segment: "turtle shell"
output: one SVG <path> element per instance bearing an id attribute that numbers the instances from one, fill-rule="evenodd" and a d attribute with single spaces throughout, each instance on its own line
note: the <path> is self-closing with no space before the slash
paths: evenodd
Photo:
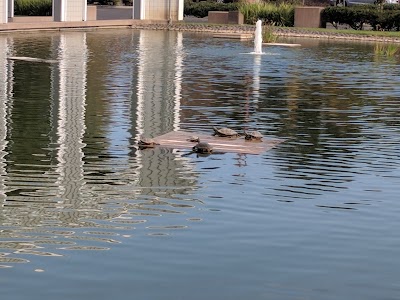
<path id="1" fill-rule="evenodd" d="M 200 142 L 200 140 L 198 136 L 190 136 L 187 140 L 187 141 L 194 142 Z"/>
<path id="2" fill-rule="evenodd" d="M 221 128 L 213 127 L 214 133 L 216 135 L 224 137 L 231 137 L 240 135 L 234 130 L 226 127 Z"/>
<path id="3" fill-rule="evenodd" d="M 264 137 L 263 136 L 259 131 L 252 131 L 246 132 L 245 130 L 245 139 L 248 140 L 260 140 Z"/>
<path id="4" fill-rule="evenodd" d="M 207 153 L 211 153 L 213 149 L 211 145 L 205 142 L 199 142 L 193 147 L 193 151 L 197 153 L 203 153 L 203 154 Z"/>
<path id="5" fill-rule="evenodd" d="M 159 145 L 159 144 L 155 142 L 152 138 L 141 137 L 138 143 L 140 145 L 138 146 L 147 147 L 154 147 L 155 145 Z"/>

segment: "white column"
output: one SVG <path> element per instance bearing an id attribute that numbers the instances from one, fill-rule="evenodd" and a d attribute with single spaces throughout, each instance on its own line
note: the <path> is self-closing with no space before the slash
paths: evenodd
<path id="1" fill-rule="evenodd" d="M 87 0 L 53 0 L 53 17 L 54 21 L 60 22 L 69 21 L 87 21 Z"/>
<path id="2" fill-rule="evenodd" d="M 65 1 L 67 0 L 53 0 L 52 5 L 52 10 L 53 20 L 59 22 L 65 21 Z"/>
<path id="3" fill-rule="evenodd" d="M 14 16 L 14 0 L 8 0 L 8 16 L 9 18 L 13 18 Z"/>
<path id="4" fill-rule="evenodd" d="M 7 23 L 8 21 L 8 0 L 0 0 L 0 24 L 3 23 Z"/>
<path id="5" fill-rule="evenodd" d="M 145 19 L 145 5 L 144 0 L 134 0 L 133 3 L 133 19 L 137 19 L 141 20 Z"/>
<path id="6" fill-rule="evenodd" d="M 184 0 L 178 0 L 178 21 L 182 21 L 184 17 Z"/>

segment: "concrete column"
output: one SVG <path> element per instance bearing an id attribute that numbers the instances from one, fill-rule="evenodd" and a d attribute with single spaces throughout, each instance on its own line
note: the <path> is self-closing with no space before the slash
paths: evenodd
<path id="1" fill-rule="evenodd" d="M 172 21 L 179 21 L 183 20 L 183 16 L 184 0 L 169 0 L 169 6 L 168 19 Z"/>
<path id="2" fill-rule="evenodd" d="M 133 3 L 133 19 L 144 20 L 145 18 L 145 5 L 144 0 L 134 0 Z"/>
<path id="3" fill-rule="evenodd" d="M 0 24 L 3 23 L 7 23 L 8 21 L 8 0 L 0 0 Z"/>
<path id="4" fill-rule="evenodd" d="M 13 18 L 14 16 L 14 0 L 8 0 L 8 16 L 9 18 Z"/>
<path id="5" fill-rule="evenodd" d="M 164 20 L 179 21 L 183 20 L 184 0 L 154 0 L 150 1 L 140 0 L 134 0 L 133 5 L 133 19 L 145 20 Z"/>
<path id="6" fill-rule="evenodd" d="M 183 21 L 184 15 L 184 0 L 178 0 L 178 21 Z"/>
<path id="7" fill-rule="evenodd" d="M 87 21 L 87 0 L 53 0 L 53 17 L 54 21 L 60 22 L 69 21 Z"/>

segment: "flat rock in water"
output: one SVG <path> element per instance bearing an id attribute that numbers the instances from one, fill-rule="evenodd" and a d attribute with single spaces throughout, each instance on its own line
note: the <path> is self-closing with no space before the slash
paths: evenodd
<path id="1" fill-rule="evenodd" d="M 302 44 L 298 44 L 282 43 L 263 43 L 263 45 L 272 46 L 290 47 L 300 47 L 301 45 Z"/>
<path id="2" fill-rule="evenodd" d="M 9 60 L 17 60 L 33 62 L 51 63 L 56 63 L 59 61 L 55 60 L 51 60 L 38 58 L 28 57 L 8 57 Z"/>
<path id="3" fill-rule="evenodd" d="M 245 140 L 244 136 L 234 138 L 213 136 L 213 131 L 209 135 L 183 131 L 172 131 L 160 136 L 153 138 L 155 142 L 159 143 L 161 147 L 181 149 L 191 149 L 197 143 L 188 141 L 188 139 L 193 136 L 198 136 L 201 142 L 206 142 L 210 144 L 215 151 L 222 152 L 240 153 L 247 154 L 260 154 L 273 148 L 285 140 L 279 139 L 274 139 L 265 137 L 260 141 L 251 141 Z"/>
<path id="4" fill-rule="evenodd" d="M 253 34 L 243 33 L 216 33 L 212 36 L 215 38 L 221 38 L 234 39 L 247 40 L 255 38 Z"/>

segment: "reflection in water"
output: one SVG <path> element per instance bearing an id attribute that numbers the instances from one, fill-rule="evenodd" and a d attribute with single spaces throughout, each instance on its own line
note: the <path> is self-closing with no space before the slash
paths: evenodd
<path id="1" fill-rule="evenodd" d="M 58 162 L 56 171 L 59 175 L 58 179 L 56 183 L 59 188 L 59 207 L 65 206 L 70 207 L 79 207 L 82 187 L 84 186 L 83 169 L 83 150 L 84 144 L 82 140 L 85 132 L 85 110 L 87 52 L 86 37 L 85 33 L 66 33 L 61 36 L 58 56 L 59 64 L 59 74 L 58 78 L 59 82 L 58 99 L 52 99 L 58 102 L 59 107 L 58 116 L 57 132 L 59 149 L 58 150 Z M 69 222 L 77 222 L 72 220 Z"/>
<path id="2" fill-rule="evenodd" d="M 181 82 L 183 69 L 183 58 L 184 52 L 181 32 L 172 32 L 167 35 L 158 31 L 141 31 L 138 48 L 138 58 L 137 115 L 136 131 L 138 134 L 136 142 L 141 135 L 148 136 L 155 136 L 179 129 L 180 119 Z M 173 186 L 192 186 L 194 181 L 190 180 L 185 184 L 186 179 L 180 175 L 183 170 L 192 170 L 185 158 L 180 158 L 169 150 L 159 150 L 148 149 L 134 153 L 140 162 L 140 178 L 139 185 L 146 187 L 168 187 L 172 188 L 164 197 L 170 196 L 176 193 Z"/>
<path id="3" fill-rule="evenodd" d="M 164 33 L 150 32 L 140 32 L 138 61 L 132 60 L 133 56 L 122 54 L 109 66 L 107 83 L 111 88 L 107 93 L 106 103 L 110 108 L 102 114 L 110 122 L 98 129 L 105 136 L 100 139 L 87 130 L 86 122 L 90 122 L 87 110 L 87 85 L 89 53 L 86 32 L 67 32 L 51 37 L 50 54 L 58 58 L 58 65 L 22 65 L 18 67 L 34 67 L 50 76 L 42 78 L 44 82 L 50 81 L 38 96 L 48 108 L 42 111 L 42 120 L 49 125 L 44 131 L 36 130 L 33 134 L 39 137 L 39 146 L 30 148 L 30 152 L 37 160 L 35 164 L 23 163 L 22 154 L 13 161 L 14 174 L 11 180 L 5 181 L 5 160 L 7 140 L 7 108 L 8 95 L 6 88 L 2 93 L 1 114 L 2 137 L 1 144 L 1 191 L 5 202 L 4 213 L 7 217 L 1 224 L 12 228 L 1 233 L 2 237 L 16 238 L 21 240 L 0 244 L 1 248 L 16 249 L 14 255 L 60 256 L 60 250 L 105 250 L 110 248 L 95 243 L 120 244 L 121 230 L 132 230 L 134 226 L 147 223 L 148 219 L 167 214 L 181 214 L 183 210 L 193 208 L 196 201 L 185 199 L 185 195 L 193 191 L 196 179 L 190 161 L 171 150 L 157 149 L 139 151 L 130 143 L 132 134 L 138 133 L 159 134 L 167 131 L 180 129 L 180 96 L 183 67 L 183 52 L 182 33 L 174 33 L 164 38 Z M 40 122 L 35 115 L 30 115 L 28 111 L 23 118 L 14 119 L 13 129 L 23 128 L 25 122 Z M 170 224 L 143 227 L 155 234 L 162 229 L 185 229 L 186 225 Z M 7 69 L 9 65 L 4 51 L 2 58 L 4 68 L 1 74 L 4 83 L 9 83 Z M 168 59 L 161 59 L 165 50 L 163 43 L 172 44 Z M 4 263 L 17 262 L 17 257 L 2 257 L 0 261 Z M 137 41 L 132 34 L 126 45 L 132 49 Z M 163 40 L 157 47 L 153 47 L 154 33 Z M 66 231 L 45 229 L 58 227 L 71 228 Z M 48 102 L 42 100 L 46 92 L 50 98 Z M 83 226 L 94 230 L 81 232 Z M 38 251 L 44 245 L 50 251 Z M 17 72 L 15 81 L 22 80 Z M 137 94 L 133 91 L 137 81 Z M 29 261 L 21 258 L 20 263 Z M 153 64 L 157 58 L 160 64 Z M 28 96 L 20 94 L 21 99 Z M 22 175 L 27 172 L 27 179 Z"/>
<path id="4" fill-rule="evenodd" d="M 138 50 L 138 76 L 137 95 L 138 101 L 137 108 L 137 131 L 138 135 L 155 136 L 174 130 L 179 129 L 180 111 L 180 98 L 183 51 L 182 40 L 182 33 L 178 32 L 172 32 L 167 35 L 159 31 L 140 31 Z"/>
<path id="5" fill-rule="evenodd" d="M 110 296 L 109 285 L 116 286 L 112 294 L 121 297 L 133 292 L 140 298 L 164 299 L 165 294 L 177 299 L 189 293 L 200 299 L 235 295 L 238 300 L 251 293 L 256 300 L 272 293 L 276 299 L 287 299 L 294 294 L 301 298 L 322 299 L 328 294 L 334 299 L 343 299 L 344 294 L 368 300 L 394 297 L 399 267 L 396 259 L 398 216 L 400 90 L 398 70 L 393 62 L 375 61 L 371 45 L 324 43 L 295 49 L 271 49 L 272 55 L 254 56 L 238 55 L 248 52 L 248 44 L 201 34 L 121 29 L 78 32 L 14 34 L 0 40 L 0 78 L 7 85 L 0 85 L 0 267 L 26 265 L 5 277 L 6 285 L 19 293 L 27 293 L 16 276 L 22 275 L 24 284 L 31 282 L 29 272 L 19 273 L 39 264 L 37 270 L 53 269 L 59 276 L 42 281 L 65 300 L 86 293 L 86 283 L 95 281 L 99 299 Z M 140 134 L 153 136 L 181 128 L 209 134 L 214 123 L 240 130 L 253 127 L 268 137 L 287 139 L 278 147 L 260 155 L 238 155 L 230 153 L 206 156 L 184 155 L 178 151 L 160 147 L 140 151 L 134 146 Z M 15 55 L 59 59 L 59 65 L 6 61 L 7 50 Z M 371 286 L 373 296 L 360 297 L 359 291 Z M 66 266 L 60 255 L 68 255 L 74 267 Z M 59 289 L 59 282 L 68 283 L 68 291 Z M 90 250 L 113 250 L 95 253 Z M 32 281 L 36 291 L 38 281 Z"/>
<path id="6" fill-rule="evenodd" d="M 6 162 L 5 157 L 7 154 L 6 150 L 7 140 L 8 101 L 10 93 L 8 84 L 10 80 L 9 72 L 11 72 L 11 65 L 8 64 L 7 56 L 9 55 L 9 43 L 10 41 L 7 36 L 0 35 L 0 203 L 4 202 L 6 197 L 5 190 L 6 166 Z"/>
<path id="7" fill-rule="evenodd" d="M 181 98 L 182 82 L 183 64 L 184 54 L 185 56 L 183 45 L 183 36 L 182 32 L 177 32 L 176 44 L 175 51 L 175 78 L 174 83 L 175 87 L 174 96 L 174 117 L 173 130 L 177 132 L 180 128 L 180 108 Z"/>
<path id="8" fill-rule="evenodd" d="M 253 55 L 254 57 L 254 64 L 253 83 L 253 100 L 256 104 L 257 103 L 260 97 L 260 81 L 261 61 L 261 56 L 259 55 Z"/>

